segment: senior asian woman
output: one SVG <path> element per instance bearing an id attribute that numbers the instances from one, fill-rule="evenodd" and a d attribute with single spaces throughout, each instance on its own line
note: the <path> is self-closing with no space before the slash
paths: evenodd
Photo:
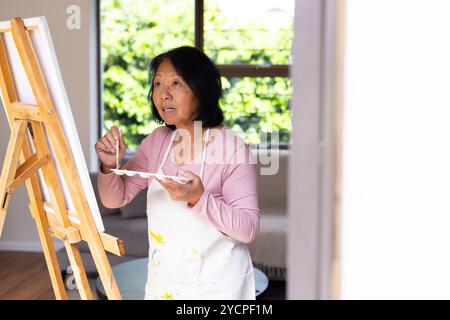
<path id="1" fill-rule="evenodd" d="M 259 212 L 256 185 L 256 173 L 250 157 L 249 147 L 239 137 L 223 126 L 223 114 L 219 105 L 222 89 L 219 72 L 210 59 L 196 48 L 183 46 L 156 56 L 151 62 L 149 77 L 150 85 L 149 100 L 155 120 L 166 125 L 156 129 L 143 140 L 133 156 L 121 169 L 188 177 L 190 181 L 184 184 L 166 179 L 119 176 L 110 171 L 116 166 L 115 145 L 119 139 L 119 157 L 123 160 L 126 148 L 122 135 L 116 127 L 112 127 L 96 144 L 96 151 L 101 162 L 98 183 L 101 200 L 105 207 L 115 208 L 124 206 L 147 186 L 147 204 L 149 251 L 148 275 L 145 291 L 145 299 L 255 299 L 255 288 L 252 262 L 247 245 L 253 240 L 259 228 Z"/>

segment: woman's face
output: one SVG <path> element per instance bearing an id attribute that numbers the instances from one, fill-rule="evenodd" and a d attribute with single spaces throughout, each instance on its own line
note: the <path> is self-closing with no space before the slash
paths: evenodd
<path id="1" fill-rule="evenodd" d="M 166 59 L 159 66 L 156 72 L 153 85 L 153 101 L 162 119 L 169 125 L 174 125 L 178 128 L 190 127 L 197 115 L 198 111 L 198 100 L 188 85 L 177 72 L 170 61 Z"/>

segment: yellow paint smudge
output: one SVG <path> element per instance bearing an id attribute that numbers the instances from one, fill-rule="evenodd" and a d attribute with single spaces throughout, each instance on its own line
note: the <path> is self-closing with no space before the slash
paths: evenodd
<path id="1" fill-rule="evenodd" d="M 165 300 L 174 300 L 174 299 L 173 295 L 166 292 L 165 293 Z"/>
<path id="2" fill-rule="evenodd" d="M 160 234 L 156 234 L 150 230 L 150 233 L 152 237 L 153 237 L 155 241 L 163 246 L 164 246 L 163 240 L 164 240 L 163 236 Z"/>

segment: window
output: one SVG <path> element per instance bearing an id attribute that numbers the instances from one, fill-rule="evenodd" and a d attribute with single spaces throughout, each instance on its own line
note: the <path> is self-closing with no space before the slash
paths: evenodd
<path id="1" fill-rule="evenodd" d="M 277 144 L 285 146 L 289 143 L 289 134 L 291 130 L 291 113 L 290 104 L 292 89 L 289 77 L 289 67 L 292 49 L 294 0 L 260 0 L 256 1 L 214 0 L 202 1 L 171 0 L 166 2 L 142 0 L 100 0 L 101 34 L 101 49 L 103 72 L 103 132 L 113 124 L 119 124 L 130 149 L 135 148 L 146 135 L 159 125 L 151 121 L 151 109 L 147 101 L 148 85 L 148 64 L 154 56 L 169 49 L 183 45 L 195 46 L 205 52 L 217 65 L 221 73 L 224 95 L 221 104 L 224 111 L 225 124 L 244 138 L 248 144 L 265 146 L 265 136 L 279 137 L 279 141 L 273 140 Z"/>

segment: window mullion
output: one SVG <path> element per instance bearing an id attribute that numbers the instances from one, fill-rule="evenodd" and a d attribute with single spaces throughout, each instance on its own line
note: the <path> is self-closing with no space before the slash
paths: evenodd
<path id="1" fill-rule="evenodd" d="M 195 0 L 195 47 L 202 51 L 203 51 L 204 47 L 204 0 Z"/>
<path id="2" fill-rule="evenodd" d="M 229 77 L 289 77 L 289 65 L 260 65 L 238 64 L 222 64 L 217 66 L 222 76 Z"/>

